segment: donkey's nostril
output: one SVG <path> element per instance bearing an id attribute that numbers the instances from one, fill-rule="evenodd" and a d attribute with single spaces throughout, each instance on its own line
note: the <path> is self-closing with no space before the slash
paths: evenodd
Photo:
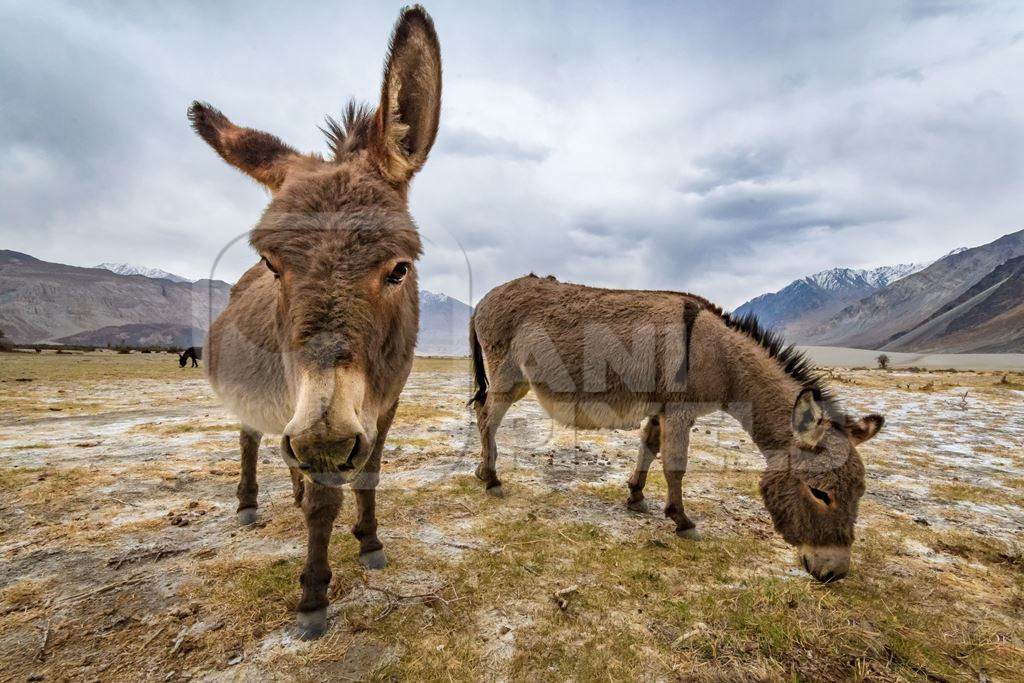
<path id="1" fill-rule="evenodd" d="M 299 469 L 304 470 L 309 470 L 312 466 L 308 463 L 304 462 L 300 462 L 299 467 Z"/>

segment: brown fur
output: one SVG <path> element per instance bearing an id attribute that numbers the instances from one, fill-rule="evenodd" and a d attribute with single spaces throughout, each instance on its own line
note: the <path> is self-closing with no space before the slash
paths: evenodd
<path id="1" fill-rule="evenodd" d="M 341 503 L 341 484 L 350 483 L 356 491 L 358 519 L 352 531 L 360 543 L 360 560 L 371 569 L 385 564 L 375 516 L 375 492 L 384 442 L 412 364 L 418 324 L 418 293 L 415 267 L 423 247 L 407 206 L 408 183 L 424 163 L 437 133 L 441 87 L 440 52 L 432 21 L 419 6 L 404 9 L 392 35 L 377 112 L 350 104 L 343 124 L 329 119 L 326 131 L 334 158 L 300 154 L 270 134 L 238 127 L 211 106 L 194 102 L 188 116 L 194 128 L 222 158 L 265 185 L 273 195 L 269 206 L 250 234 L 250 243 L 263 260 L 249 269 L 232 290 L 228 307 L 209 329 L 206 370 L 212 387 L 241 420 L 242 477 L 238 487 L 239 517 L 245 524 L 254 522 L 258 491 L 255 476 L 257 452 L 263 432 L 283 434 L 282 455 L 291 468 L 295 500 L 305 513 L 309 535 L 298 621 L 301 638 L 319 637 L 326 627 L 327 587 L 331 577 L 326 550 Z"/>
<path id="2" fill-rule="evenodd" d="M 482 458 L 477 473 L 491 491 L 501 491 L 495 468 L 496 452 L 494 435 L 507 408 L 531 389 L 545 409 L 562 423 L 582 428 L 634 428 L 644 420 L 641 448 L 635 472 L 630 479 L 629 507 L 642 508 L 647 469 L 659 450 L 670 492 L 665 514 L 675 521 L 678 534 L 695 539 L 695 525 L 684 513 L 681 497 L 681 479 L 686 470 L 689 432 L 696 417 L 723 409 L 739 420 L 766 457 L 767 467 L 761 481 L 761 492 L 776 528 L 788 543 L 805 548 L 805 567 L 825 581 L 846 573 L 837 562 L 818 560 L 814 549 L 849 548 L 853 541 L 858 502 L 864 491 L 864 468 L 854 445 L 876 434 L 883 421 L 878 415 L 855 421 L 844 416 L 806 359 L 750 319 L 736 320 L 700 296 L 671 292 L 598 289 L 530 275 L 499 286 L 482 298 L 473 315 L 470 334 L 478 389 L 474 398 L 482 444 Z"/>

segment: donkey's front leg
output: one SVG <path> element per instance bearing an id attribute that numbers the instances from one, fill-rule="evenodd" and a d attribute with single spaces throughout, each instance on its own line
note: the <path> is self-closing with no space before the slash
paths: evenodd
<path id="1" fill-rule="evenodd" d="M 257 506 L 258 484 L 256 475 L 258 451 L 262 436 L 260 432 L 242 427 L 240 435 L 241 457 L 241 470 L 240 479 L 237 489 L 238 506 L 236 514 L 238 521 L 242 524 L 247 526 L 255 523 L 257 519 Z"/>
<path id="2" fill-rule="evenodd" d="M 643 492 L 650 466 L 657 454 L 661 449 L 661 430 L 659 416 L 652 416 L 644 424 L 641 431 L 641 439 L 636 467 L 628 481 L 629 495 L 627 502 L 627 508 L 639 512 L 646 512 L 648 508 L 644 498 Z"/>
<path id="3" fill-rule="evenodd" d="M 665 515 L 676 523 L 676 534 L 682 538 L 697 540 L 701 538 L 696 526 L 687 516 L 684 510 L 681 493 L 681 483 L 687 467 L 689 434 L 694 420 L 690 416 L 678 415 L 668 415 L 663 419 L 662 430 L 662 465 L 667 484 L 668 494 Z"/>
<path id="4" fill-rule="evenodd" d="M 334 523 L 341 506 L 342 492 L 340 488 L 331 488 L 307 481 L 302 506 L 306 520 L 308 537 L 306 562 L 301 575 L 302 596 L 298 606 L 297 623 L 297 634 L 303 640 L 317 639 L 326 631 L 327 593 L 332 575 L 328 558 L 328 547 Z"/>
<path id="5" fill-rule="evenodd" d="M 375 513 L 375 494 L 378 483 L 382 454 L 387 435 L 397 407 L 397 402 L 394 407 L 378 421 L 378 432 L 373 451 L 363 470 L 352 482 L 357 504 L 357 521 L 351 530 L 360 544 L 359 562 L 368 569 L 383 569 L 387 564 L 387 559 L 383 549 L 383 545 L 377 536 L 377 523 Z"/>

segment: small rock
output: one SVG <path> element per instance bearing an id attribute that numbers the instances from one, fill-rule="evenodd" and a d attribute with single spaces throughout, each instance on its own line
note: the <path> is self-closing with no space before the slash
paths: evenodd
<path id="1" fill-rule="evenodd" d="M 511 627 L 506 624 L 503 624 L 499 627 L 498 632 L 499 636 L 503 636 L 511 631 Z"/>
<path id="2" fill-rule="evenodd" d="M 922 517 L 918 517 L 913 520 L 916 524 L 917 524 L 925 526 L 930 526 L 930 524 L 927 519 L 926 519 Z"/>
<path id="3" fill-rule="evenodd" d="M 236 665 L 242 662 L 244 656 L 237 654 L 227 659 L 227 665 L 232 666 Z"/>

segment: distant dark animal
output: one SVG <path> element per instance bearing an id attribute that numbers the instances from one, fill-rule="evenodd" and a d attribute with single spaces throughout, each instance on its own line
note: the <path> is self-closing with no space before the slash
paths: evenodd
<path id="1" fill-rule="evenodd" d="M 181 354 L 179 354 L 179 366 L 184 368 L 190 358 L 192 362 L 192 367 L 198 367 L 198 360 L 202 360 L 202 353 L 203 347 L 190 347 Z"/>
<path id="2" fill-rule="evenodd" d="M 409 183 L 425 162 L 437 134 L 440 111 L 441 79 L 440 49 L 431 19 L 421 7 L 403 10 L 391 39 L 377 111 L 350 105 L 342 122 L 329 121 L 326 127 L 333 157 L 302 154 L 267 133 L 237 126 L 208 104 L 194 103 L 188 113 L 194 129 L 224 159 L 270 189 L 271 202 L 250 234 L 250 244 L 262 258 L 233 287 L 228 306 L 209 329 L 205 369 L 212 388 L 241 422 L 241 479 L 237 490 L 239 522 L 252 525 L 257 519 L 257 453 L 263 434 L 282 434 L 281 456 L 291 469 L 294 498 L 305 514 L 308 542 L 297 617 L 298 635 L 307 640 L 324 634 L 331 577 L 327 548 L 342 501 L 342 484 L 352 484 L 358 516 L 352 532 L 359 542 L 359 562 L 369 569 L 382 569 L 387 561 L 376 530 L 375 495 L 385 440 L 412 365 L 418 325 L 418 289 L 415 265 L 423 246 L 408 209 Z"/>
<path id="3" fill-rule="evenodd" d="M 675 522 L 677 535 L 697 541 L 699 534 L 683 508 L 681 485 L 687 462 L 690 433 L 696 418 L 722 409 L 739 420 L 767 459 L 759 490 L 777 529 L 787 543 L 799 547 L 803 568 L 823 582 L 841 579 L 848 571 L 859 500 L 865 490 L 865 470 L 855 447 L 875 435 L 885 422 L 881 416 L 849 417 L 839 409 L 820 376 L 805 357 L 750 318 L 735 319 L 701 297 L 683 293 L 598 289 L 529 275 L 494 288 L 478 304 L 469 325 L 476 391 L 473 399 L 483 448 L 477 474 L 492 495 L 503 493 L 497 474 L 495 435 L 508 408 L 530 391 L 553 418 L 568 426 L 587 429 L 604 428 L 633 429 L 643 423 L 637 465 L 628 482 L 630 510 L 645 510 L 644 490 L 649 467 L 660 451 L 668 492 L 665 515 Z"/>

